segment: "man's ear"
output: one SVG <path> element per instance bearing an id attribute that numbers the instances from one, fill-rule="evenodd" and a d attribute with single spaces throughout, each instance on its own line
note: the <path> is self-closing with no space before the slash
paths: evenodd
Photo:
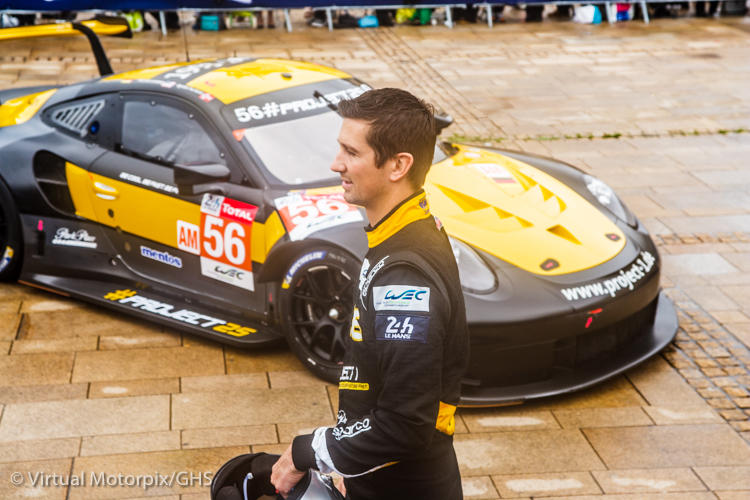
<path id="1" fill-rule="evenodd" d="M 413 156 L 409 153 L 398 153 L 395 157 L 390 160 L 391 166 L 391 172 L 389 178 L 392 182 L 397 182 L 406 177 L 412 166 L 414 161 Z"/>

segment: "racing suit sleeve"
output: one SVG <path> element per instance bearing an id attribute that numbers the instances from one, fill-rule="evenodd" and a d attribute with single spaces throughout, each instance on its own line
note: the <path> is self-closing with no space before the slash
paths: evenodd
<path id="1" fill-rule="evenodd" d="M 425 451 L 430 445 L 435 432 L 440 407 L 441 381 L 445 327 L 449 320 L 449 304 L 438 290 L 424 274 L 412 266 L 400 264 L 385 269 L 373 282 L 367 305 L 367 321 L 360 321 L 364 342 L 372 342 L 370 351 L 374 354 L 379 380 L 366 381 L 359 377 L 358 384 L 368 384 L 370 391 L 379 390 L 376 406 L 366 415 L 358 419 L 348 418 L 340 412 L 337 427 L 317 429 L 314 434 L 296 437 L 293 444 L 293 459 L 297 470 L 318 469 L 325 473 L 334 471 L 345 477 L 352 477 L 368 473 L 395 462 L 407 459 Z M 376 309 L 377 297 L 387 297 L 388 293 L 402 300 L 379 302 Z M 427 297 L 427 303 L 419 303 Z"/>

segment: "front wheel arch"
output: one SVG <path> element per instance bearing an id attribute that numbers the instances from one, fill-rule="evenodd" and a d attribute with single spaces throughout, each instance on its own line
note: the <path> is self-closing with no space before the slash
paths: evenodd
<path id="1" fill-rule="evenodd" d="M 23 255 L 23 235 L 21 221 L 18 209 L 14 197 L 2 178 L 0 178 L 0 281 L 13 281 L 17 279 L 22 267 Z"/>

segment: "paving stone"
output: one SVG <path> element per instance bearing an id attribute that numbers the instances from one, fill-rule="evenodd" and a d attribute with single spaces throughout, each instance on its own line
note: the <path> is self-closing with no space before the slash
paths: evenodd
<path id="1" fill-rule="evenodd" d="M 462 412 L 461 416 L 469 431 L 473 433 L 480 433 L 525 430 L 560 429 L 560 427 L 551 412 L 547 411 L 531 412 L 520 411 L 512 407 L 503 408 L 474 410 L 467 409 Z"/>
<path id="2" fill-rule="evenodd" d="M 99 344 L 99 350 L 138 349 L 156 347 L 176 347 L 182 345 L 182 335 L 175 333 L 148 332 L 148 331 L 141 334 L 119 335 L 110 335 L 101 337 Z"/>
<path id="3" fill-rule="evenodd" d="M 14 313 L 0 313 L 0 340 L 7 341 L 15 340 L 18 329 L 19 323 L 21 320 L 21 315 Z"/>
<path id="4" fill-rule="evenodd" d="M 155 379 L 109 382 L 91 382 L 88 396 L 90 399 L 126 397 L 180 393 L 180 383 L 178 378 L 170 378 L 166 379 Z"/>
<path id="5" fill-rule="evenodd" d="M 14 315 L 20 312 L 22 301 L 18 299 L 12 299 L 4 300 L 0 299 L 0 315 Z M 4 316 L 0 316 L 1 319 Z M 13 317 L 9 316 L 7 317 Z"/>
<path id="6" fill-rule="evenodd" d="M 309 371 L 305 370 L 306 371 L 286 371 L 268 372 L 268 378 L 270 382 L 270 387 L 276 389 L 276 388 L 299 387 L 308 387 L 326 385 L 331 385 L 313 375 Z"/>
<path id="7" fill-rule="evenodd" d="M 23 313 L 44 312 L 60 311 L 74 309 L 85 309 L 87 306 L 82 302 L 57 296 L 50 294 L 45 294 L 24 299 L 19 312 Z"/>
<path id="8" fill-rule="evenodd" d="M 0 356 L 0 386 L 6 387 L 10 386 L 33 385 L 66 384 L 70 382 L 70 378 L 73 367 L 74 353 L 51 353 L 46 354 L 15 356 Z"/>
<path id="9" fill-rule="evenodd" d="M 595 470 L 601 470 L 605 467 L 578 430 L 551 430 L 549 431 L 524 431 L 489 434 L 463 434 L 454 436 L 454 444 L 462 476 L 529 473 L 552 472 L 569 472 Z"/>
<path id="10" fill-rule="evenodd" d="M 741 307 L 746 310 L 750 309 L 750 286 L 746 285 L 728 285 L 720 287 L 722 291 L 736 302 Z"/>
<path id="11" fill-rule="evenodd" d="M 333 419 L 325 387 L 274 389 L 251 390 L 229 393 L 202 393 L 172 395 L 172 429 L 190 429 L 214 427 L 233 427 L 239 423 L 250 422 L 257 424 L 303 422 L 313 420 L 329 420 Z"/>
<path id="12" fill-rule="evenodd" d="M 645 426 L 652 425 L 652 421 L 643 411 L 640 407 L 623 407 L 621 408 L 601 408 L 574 410 L 557 410 L 553 412 L 555 416 L 563 428 L 582 428 L 605 427 L 638 426 Z"/>
<path id="13" fill-rule="evenodd" d="M 15 355 L 26 354 L 34 354 L 56 352 L 87 351 L 97 350 L 98 337 L 75 337 L 77 338 L 63 339 L 20 340 L 13 341 L 13 346 L 11 354 Z"/>
<path id="14" fill-rule="evenodd" d="M 708 275 L 734 273 L 740 271 L 721 255 L 716 253 L 696 253 L 694 254 L 668 255 L 662 255 L 662 272 L 669 276 L 676 275 Z"/>
<path id="15" fill-rule="evenodd" d="M 33 460 L 44 460 L 65 458 L 69 458 L 78 456 L 81 443 L 81 438 L 72 438 L 68 439 L 0 443 L 0 463 L 32 461 Z"/>
<path id="16" fill-rule="evenodd" d="M 41 500 L 67 500 L 67 492 L 68 488 L 51 486 L 32 486 L 32 480 L 37 474 L 51 476 L 55 474 L 64 476 L 70 474 L 72 458 L 53 460 L 43 460 L 0 464 L 0 475 L 3 479 L 0 483 L 0 498 L 9 499 L 22 499 L 31 498 Z M 22 473 L 24 483 L 20 486 L 14 486 L 9 479 L 13 473 Z"/>
<path id="17" fill-rule="evenodd" d="M 25 403 L 47 401 L 77 399 L 86 399 L 88 390 L 88 384 L 83 383 L 81 384 L 67 384 L 28 386 L 0 387 L 0 404 Z"/>
<path id="18" fill-rule="evenodd" d="M 721 500 L 750 500 L 750 489 L 745 491 L 720 491 L 716 492 L 716 496 Z"/>
<path id="19" fill-rule="evenodd" d="M 492 476 L 493 481 L 502 498 L 517 498 L 521 496 L 530 496 L 536 498 L 551 497 L 561 495 L 579 495 L 601 494 L 603 493 L 589 472 L 568 472 L 566 473 L 529 474 Z"/>
<path id="20" fill-rule="evenodd" d="M 495 499 L 500 498 L 490 477 L 486 476 L 480 476 L 476 477 L 467 477 L 461 479 L 464 498 L 469 499 L 481 500 L 486 499 Z"/>
<path id="21" fill-rule="evenodd" d="M 223 463 L 236 456 L 248 452 L 248 447 L 233 447 L 227 448 L 169 451 L 129 454 L 83 457 L 75 458 L 72 473 L 96 471 L 97 474 L 114 475 L 153 475 L 157 472 L 163 475 L 172 475 L 172 473 L 186 473 L 184 481 L 189 483 L 189 474 L 200 475 L 206 472 L 214 473 Z M 71 488 L 69 500 L 80 500 L 130 498 L 144 492 L 135 487 L 103 487 Z M 208 486 L 205 481 L 203 487 L 198 484 L 181 486 L 176 482 L 170 487 L 160 485 L 147 489 L 148 496 L 203 493 L 208 492 Z"/>
<path id="22" fill-rule="evenodd" d="M 182 433 L 181 444 L 183 449 L 203 448 L 210 448 L 236 446 L 266 444 L 274 444 L 278 442 L 276 426 L 271 424 L 267 425 L 260 425 L 216 428 L 183 430 Z"/>
<path id="23" fill-rule="evenodd" d="M 711 490 L 750 490 L 750 467 L 695 467 L 695 472 Z"/>
<path id="24" fill-rule="evenodd" d="M 673 426 L 585 429 L 584 433 L 599 455 L 609 468 L 620 469 L 698 466 L 741 465 L 750 464 L 750 446 L 741 439 L 735 432 L 725 425 L 684 425 Z"/>
<path id="25" fill-rule="evenodd" d="M 720 287 L 712 286 L 704 286 L 700 287 L 684 287 L 683 290 L 698 304 L 705 309 L 712 310 L 737 310 L 741 308 L 737 303 L 721 291 Z"/>
<path id="26" fill-rule="evenodd" d="M 198 377 L 181 377 L 181 393 L 208 392 L 228 392 L 245 390 L 250 389 L 257 389 L 268 388 L 268 378 L 266 373 L 241 373 L 243 374 L 206 376 Z"/>
<path id="27" fill-rule="evenodd" d="M 169 430 L 170 405 L 168 396 L 146 396 L 140 397 L 98 400 L 76 400 L 6 405 L 0 425 L 0 442 L 63 438 L 109 434 L 122 434 L 149 431 Z"/>
<path id="28" fill-rule="evenodd" d="M 676 468 L 674 469 L 634 470 L 594 471 L 593 475 L 605 494 L 674 492 L 683 491 L 703 491 L 707 489 L 692 470 L 687 468 Z"/>
<path id="29" fill-rule="evenodd" d="M 226 370 L 228 374 L 282 371 L 300 371 L 305 369 L 290 350 L 286 349 L 258 350 L 240 350 L 227 347 L 225 350 L 226 364 Z"/>
<path id="30" fill-rule="evenodd" d="M 560 396 L 525 402 L 522 407 L 526 411 L 598 408 L 625 407 L 641 406 L 648 404 L 625 376 L 620 376 L 584 390 Z"/>
<path id="31" fill-rule="evenodd" d="M 203 375 L 216 375 L 224 373 L 223 355 L 220 348 L 198 347 L 177 347 L 173 348 L 161 348 L 87 352 L 77 354 L 72 382 L 137 380 L 153 378 L 164 378 Z"/>
<path id="32" fill-rule="evenodd" d="M 180 431 L 165 431 L 138 433 L 82 437 L 80 456 L 91 456 L 136 453 L 142 453 L 158 451 L 180 450 Z"/>
<path id="33" fill-rule="evenodd" d="M 647 493 L 627 494 L 619 494 L 599 496 L 576 496 L 554 497 L 549 497 L 549 500 L 715 500 L 716 498 L 712 492 L 680 492 L 678 493 L 661 493 L 651 494 Z"/>
<path id="34" fill-rule="evenodd" d="M 19 334 L 25 339 L 41 339 L 98 336 L 124 336 L 132 334 L 141 335 L 145 332 L 160 333 L 160 327 L 147 321 L 132 318 L 109 311 L 98 310 L 93 308 L 72 308 L 72 309 L 43 312 L 27 313 Z"/>
<path id="35" fill-rule="evenodd" d="M 252 446 L 252 453 L 260 453 L 262 452 L 270 454 L 275 454 L 279 455 L 283 454 L 290 445 L 291 444 L 285 443 L 275 444 L 256 445 Z"/>
<path id="36" fill-rule="evenodd" d="M 702 405 L 705 401 L 685 381 L 678 373 L 671 368 L 663 358 L 656 356 L 627 373 L 628 378 L 648 401 L 649 405 L 670 405 L 674 404 L 695 405 Z"/>

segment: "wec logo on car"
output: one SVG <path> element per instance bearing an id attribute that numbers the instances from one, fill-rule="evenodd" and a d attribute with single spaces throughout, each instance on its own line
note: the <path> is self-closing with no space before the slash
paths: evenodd
<path id="1" fill-rule="evenodd" d="M 615 297 L 617 292 L 621 290 L 633 290 L 635 284 L 648 274 L 656 261 L 655 257 L 647 251 L 642 251 L 639 258 L 632 265 L 629 269 L 620 270 L 618 275 L 603 281 L 591 284 L 571 288 L 561 289 L 561 293 L 569 301 L 587 299 L 594 297 L 604 296 L 608 294 L 613 298 Z"/>
<path id="2" fill-rule="evenodd" d="M 423 287 L 395 285 L 383 287 L 373 287 L 373 296 L 374 306 L 376 311 L 391 310 L 418 311 L 429 312 L 430 287 Z"/>

